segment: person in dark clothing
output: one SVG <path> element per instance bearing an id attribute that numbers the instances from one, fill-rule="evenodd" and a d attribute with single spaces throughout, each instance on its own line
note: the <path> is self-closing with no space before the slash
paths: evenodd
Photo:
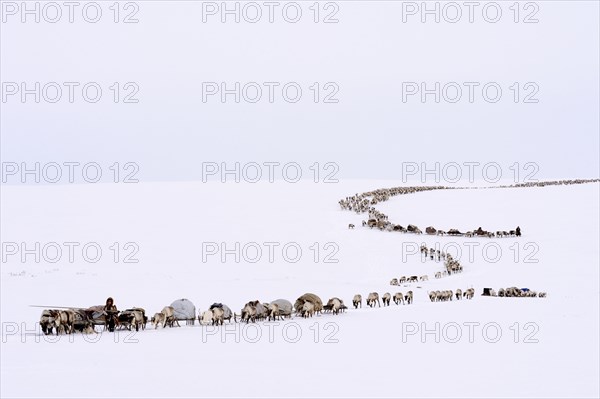
<path id="1" fill-rule="evenodd" d="M 518 237 L 522 236 L 521 235 L 521 230 L 519 226 L 518 225 L 515 231 L 515 235 Z"/>
<path id="2" fill-rule="evenodd" d="M 113 332 L 117 323 L 117 317 L 118 311 L 116 305 L 114 305 L 114 301 L 112 297 L 106 299 L 106 303 L 103 309 L 106 313 L 106 320 L 109 332 Z"/>
<path id="3" fill-rule="evenodd" d="M 115 305 L 114 306 L 114 301 L 112 297 L 108 297 L 110 298 L 107 298 L 106 303 L 103 309 L 103 310 L 108 311 L 117 311 L 117 309 Z"/>

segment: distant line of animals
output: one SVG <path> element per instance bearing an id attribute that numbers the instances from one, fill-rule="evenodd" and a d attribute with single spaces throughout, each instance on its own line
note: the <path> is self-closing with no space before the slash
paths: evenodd
<path id="1" fill-rule="evenodd" d="M 201 325 L 223 325 L 224 321 L 239 321 L 248 323 L 263 320 L 273 321 L 291 317 L 295 310 L 297 316 L 305 318 L 320 314 L 329 312 L 336 315 L 348 309 L 342 300 L 336 297 L 331 298 L 325 306 L 318 295 L 307 293 L 298 298 L 293 306 L 291 302 L 284 299 L 279 299 L 265 304 L 257 300 L 246 303 L 242 309 L 239 316 L 231 311 L 228 306 L 221 303 L 214 303 L 207 311 L 199 312 L 198 319 Z M 145 309 L 137 307 L 118 312 L 100 310 L 101 306 L 96 306 L 85 309 L 43 309 L 39 322 L 44 335 L 54 334 L 71 334 L 77 332 L 88 334 L 96 333 L 95 326 L 99 325 L 111 331 L 117 329 L 136 330 L 145 329 L 148 322 Z M 378 292 L 371 292 L 366 299 L 366 305 L 371 308 L 376 306 L 381 307 L 381 301 L 384 307 L 390 306 L 392 299 L 396 305 L 413 304 L 413 291 L 408 291 L 404 296 L 401 292 L 397 292 L 392 296 L 388 291 L 380 298 Z M 175 316 L 175 309 L 171 306 L 166 306 L 149 320 L 156 330 L 159 326 L 163 328 L 180 326 L 179 321 Z M 358 294 L 353 297 L 352 303 L 355 309 L 362 308 L 363 296 Z M 470 300 L 474 293 L 474 289 L 468 289 L 464 295 Z"/>
<path id="2" fill-rule="evenodd" d="M 367 221 L 363 220 L 363 226 L 372 228 L 376 227 L 381 230 L 405 232 L 409 232 L 417 234 L 422 234 L 422 232 L 417 226 L 410 224 L 405 228 L 399 224 L 394 224 L 390 222 L 388 216 L 377 210 L 374 206 L 381 202 L 387 201 L 394 196 L 434 190 L 459 189 L 479 189 L 478 187 L 421 186 L 384 188 L 353 195 L 340 200 L 338 202 L 342 210 L 347 210 L 354 211 L 358 214 L 364 213 L 368 213 L 369 217 Z M 471 237 L 478 236 L 497 237 L 520 236 L 521 232 L 519 226 L 514 230 L 503 231 L 499 230 L 495 232 L 484 230 L 480 227 L 477 229 L 463 233 L 454 228 L 447 231 L 435 229 L 432 225 L 426 228 L 426 233 L 432 235 L 446 235 Z M 509 185 L 503 185 L 492 187 L 482 187 L 481 189 L 496 188 L 507 188 L 540 187 L 558 185 L 582 184 L 600 181 L 600 179 L 572 179 L 568 180 L 563 180 L 540 182 L 532 182 Z M 349 229 L 355 229 L 355 224 L 348 224 Z"/>
<path id="3" fill-rule="evenodd" d="M 72 308 L 43 310 L 39 321 L 43 334 L 70 334 L 76 332 L 80 332 L 88 334 L 96 332 L 95 326 L 104 326 L 105 330 L 113 331 L 117 329 L 137 330 L 144 329 L 149 321 L 155 329 L 170 327 L 179 326 L 179 320 L 175 316 L 175 309 L 171 306 L 166 306 L 149 320 L 144 309 L 139 307 L 118 311 L 108 310 L 101 305 L 84 309 Z M 233 313 L 229 307 L 221 303 L 213 303 L 208 310 L 199 313 L 197 318 L 201 325 L 223 325 L 224 321 L 239 321 L 248 323 L 263 320 L 282 320 L 286 318 L 291 318 L 295 310 L 295 315 L 305 318 L 324 313 L 330 313 L 337 315 L 348 309 L 341 298 L 333 297 L 324 306 L 320 297 L 314 294 L 308 293 L 299 297 L 294 304 L 284 299 L 278 299 L 269 303 L 262 303 L 257 300 L 246 303 L 239 314 Z M 372 307 L 375 301 L 380 302 L 377 293 L 371 293 L 366 303 Z M 353 301 L 355 308 L 362 305 L 362 299 L 361 295 L 356 295 Z M 412 303 L 412 291 L 406 297 L 408 301 Z"/>
<path id="4" fill-rule="evenodd" d="M 325 306 L 318 295 L 307 293 L 298 298 L 294 305 L 283 298 L 265 304 L 257 300 L 246 303 L 238 316 L 227 306 L 221 303 L 214 303 L 207 311 L 199 312 L 198 319 L 201 325 L 223 325 L 224 321 L 239 321 L 248 323 L 263 320 L 282 320 L 292 317 L 292 313 L 304 318 L 312 317 L 316 314 L 327 313 L 338 314 L 347 310 L 342 299 L 336 297 L 331 298 Z M 96 333 L 95 326 L 100 325 L 111 331 L 118 329 L 136 330 L 145 329 L 148 321 L 143 308 L 135 307 L 118 312 L 102 311 L 97 306 L 86 309 L 44 309 L 40 318 L 40 326 L 44 334 L 70 334 L 78 331 L 87 334 Z M 413 303 L 413 290 L 404 295 L 397 291 L 393 296 L 388 291 L 380 298 L 378 292 L 372 292 L 367 296 L 366 305 L 371 308 L 378 306 L 383 302 L 383 307 L 390 306 L 392 299 L 396 305 L 408 305 Z M 494 289 L 485 288 L 482 296 L 515 297 L 534 297 L 545 298 L 547 293 L 512 287 L 499 289 L 497 293 Z M 427 292 L 431 302 L 451 301 L 454 296 L 457 300 L 465 298 L 472 299 L 475 294 L 474 288 L 468 288 L 464 292 L 460 289 Z M 154 315 L 150 320 L 155 329 L 161 326 L 162 328 L 180 326 L 172 306 L 165 306 L 162 310 Z M 353 297 L 352 303 L 355 309 L 362 308 L 363 296 L 358 294 Z"/>
<path id="5" fill-rule="evenodd" d="M 444 265 L 446 270 L 440 272 L 436 272 L 434 276 L 437 279 L 456 273 L 463 272 L 463 267 L 457 260 L 453 259 L 452 255 L 443 251 L 437 250 L 433 248 L 429 248 L 425 245 L 421 245 L 420 251 L 425 257 L 425 259 L 438 260 L 444 259 L 445 261 Z M 414 275 L 412 276 L 403 276 L 399 278 L 394 278 L 390 281 L 390 285 L 396 286 L 405 283 L 420 282 L 428 281 L 429 279 L 428 275 L 418 276 Z"/>
<path id="6" fill-rule="evenodd" d="M 431 302 L 452 301 L 453 296 L 455 295 L 458 301 L 463 298 L 470 299 L 474 298 L 475 292 L 473 288 L 468 288 L 464 292 L 460 289 L 457 289 L 454 295 L 453 290 L 434 291 L 428 292 L 429 297 Z"/>
<path id="7" fill-rule="evenodd" d="M 436 186 L 415 186 L 411 187 L 400 187 L 385 189 L 380 189 L 348 197 L 339 201 L 340 207 L 344 210 L 354 210 L 357 214 L 368 212 L 369 219 L 362 222 L 363 227 L 375 228 L 388 231 L 396 231 L 406 233 L 422 234 L 421 229 L 410 223 L 406 228 L 399 224 L 394 224 L 389 221 L 389 217 L 382 212 L 378 211 L 373 205 L 389 200 L 390 197 L 397 195 L 409 194 L 424 191 L 443 189 L 453 189 L 452 187 Z M 426 227 L 426 233 L 432 235 L 441 235 L 466 236 L 470 237 L 475 236 L 482 236 L 493 237 L 497 235 L 501 237 L 510 235 L 519 236 L 521 235 L 519 226 L 516 230 L 505 231 L 489 232 L 484 230 L 480 227 L 464 234 L 457 229 L 451 229 L 447 231 L 437 230 L 432 226 Z M 355 229 L 355 224 L 349 224 L 348 229 Z"/>
<path id="8" fill-rule="evenodd" d="M 61 333 L 70 334 L 74 332 L 95 333 L 95 325 L 103 325 L 111 331 L 117 328 L 136 329 L 145 329 L 148 319 L 143 308 L 131 308 L 120 312 L 108 310 L 102 306 L 94 306 L 86 309 L 69 308 L 65 309 L 44 309 L 40 318 L 40 326 L 44 334 Z M 311 317 L 322 312 L 330 312 L 336 315 L 348 309 L 340 298 L 331 298 L 325 306 L 319 297 L 313 294 L 306 294 L 298 298 L 293 307 L 289 301 L 281 299 L 268 303 L 261 303 L 257 300 L 248 302 L 241 311 L 240 320 L 247 322 L 261 320 L 276 320 L 291 316 L 294 310 L 300 317 Z M 465 189 L 465 187 L 421 186 L 380 189 L 355 195 L 338 201 L 342 209 L 353 210 L 357 213 L 369 213 L 369 221 L 363 221 L 363 226 L 385 230 L 423 234 L 417 226 L 410 224 L 405 228 L 401 225 L 389 223 L 388 216 L 379 211 L 373 206 L 393 196 L 440 189 Z M 214 303 L 209 309 L 198 315 L 198 321 L 202 324 L 222 325 L 224 320 L 237 322 L 237 314 L 224 304 Z M 453 235 L 498 237 L 521 236 L 520 227 L 509 231 L 488 232 L 480 228 L 463 233 L 456 229 L 445 231 L 430 226 L 425 229 L 426 234 L 435 235 Z M 448 254 L 421 246 L 421 252 L 432 259 L 437 255 L 437 260 L 445 259 L 446 270 L 435 274 L 436 278 L 462 271 L 462 266 Z M 546 292 L 539 292 L 513 287 L 499 289 L 497 293 L 492 289 L 484 289 L 483 296 L 516 297 L 546 297 Z M 166 306 L 149 320 L 155 328 L 179 325 L 173 306 Z M 580 184 L 600 181 L 600 179 L 577 179 L 542 182 L 534 182 L 511 185 L 502 185 L 493 188 L 539 187 L 556 185 Z M 451 300 L 454 294 L 451 290 L 428 292 L 431 302 Z M 427 281 L 429 277 L 425 275 L 420 277 L 414 276 L 391 279 L 390 285 L 398 285 L 405 282 Z M 405 296 L 398 292 L 392 297 L 395 303 L 411 304 L 413 300 L 413 292 L 409 290 Z M 366 302 L 368 307 L 381 306 L 378 293 L 374 292 L 369 294 Z M 474 290 L 470 288 L 463 293 L 459 288 L 455 294 L 457 299 L 464 297 L 471 300 L 474 295 Z M 353 297 L 353 307 L 362 307 L 362 296 L 358 294 Z M 391 293 L 385 293 L 382 298 L 384 306 L 389 306 L 392 298 Z M 355 225 L 349 224 L 349 228 L 353 229 Z"/>
<path id="9" fill-rule="evenodd" d="M 435 260 L 439 261 L 443 259 L 445 260 L 444 264 L 445 270 L 441 272 L 437 272 L 434 277 L 437 279 L 448 276 L 452 274 L 463 272 L 463 268 L 459 261 L 455 260 L 450 253 L 445 253 L 444 251 L 436 250 L 433 248 L 429 248 L 423 244 L 420 248 L 420 252 L 424 255 L 425 259 Z"/>
<path id="10" fill-rule="evenodd" d="M 518 225 L 515 230 L 491 232 L 484 230 L 480 227 L 472 231 L 468 231 L 464 233 L 456 229 L 451 229 L 447 231 L 435 229 L 432 225 L 426 228 L 426 234 L 431 235 L 437 235 L 441 236 L 445 235 L 471 237 L 477 236 L 493 238 L 494 237 L 521 237 L 521 230 Z M 362 226 L 371 228 L 376 227 L 381 230 L 396 232 L 422 234 L 422 231 L 417 226 L 410 224 L 405 228 L 402 225 L 394 224 L 384 221 L 376 219 L 369 219 L 368 221 L 362 220 Z M 355 224 L 349 224 L 348 229 L 355 229 Z"/>
<path id="11" fill-rule="evenodd" d="M 405 296 L 400 292 L 396 292 L 393 297 L 388 291 L 381 298 L 383 302 L 384 307 L 389 306 L 392 299 L 396 305 L 403 304 L 412 304 L 413 300 L 413 291 L 408 291 Z M 368 295 L 366 302 L 367 306 L 371 307 L 375 307 L 375 303 L 381 308 L 381 304 L 378 292 L 373 292 Z M 358 306 L 362 308 L 362 297 L 359 293 L 353 297 L 353 305 L 357 310 Z"/>
<path id="12" fill-rule="evenodd" d="M 547 292 L 540 292 L 534 291 L 527 288 L 508 287 L 510 288 L 500 288 L 497 293 L 494 289 L 484 289 L 483 296 L 506 297 L 532 297 L 547 298 Z"/>

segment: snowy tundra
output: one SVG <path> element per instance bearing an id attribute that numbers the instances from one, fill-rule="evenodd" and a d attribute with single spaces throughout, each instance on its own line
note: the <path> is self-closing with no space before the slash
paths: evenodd
<path id="1" fill-rule="evenodd" d="M 399 186 L 397 181 L 354 181 L 333 184 L 311 183 L 154 183 L 83 185 L 3 186 L 1 196 L 2 267 L 1 272 L 1 397 L 298 397 L 309 396 L 332 397 L 599 397 L 599 183 L 537 188 L 432 191 L 394 197 L 376 207 L 400 224 L 466 231 L 482 226 L 493 231 L 522 227 L 522 237 L 488 238 L 417 235 L 380 231 L 361 226 L 366 215 L 340 210 L 338 199 L 378 188 Z M 307 291 L 319 295 L 324 302 L 338 296 L 350 309 L 337 315 L 328 313 L 245 324 L 225 322 L 223 326 L 199 325 L 109 333 L 97 328 L 98 334 L 43 335 L 38 323 L 44 308 L 100 306 L 111 295 L 119 309 L 142 306 L 150 316 L 180 297 L 193 301 L 199 314 L 215 302 L 225 303 L 238 314 L 247 301 L 269 302 L 281 298 L 293 302 Z M 446 250 L 460 259 L 464 272 L 439 279 L 432 278 L 442 268 L 441 263 L 423 259 L 418 249 L 421 244 Z M 364 302 L 369 292 L 394 293 L 414 291 L 414 304 L 368 308 Z M 547 298 L 505 298 L 481 296 L 483 289 L 513 286 L 548 292 Z M 431 303 L 428 291 L 475 288 L 475 298 Z M 428 281 L 390 286 L 392 277 L 429 275 Z M 363 308 L 351 307 L 354 294 L 362 294 Z"/>

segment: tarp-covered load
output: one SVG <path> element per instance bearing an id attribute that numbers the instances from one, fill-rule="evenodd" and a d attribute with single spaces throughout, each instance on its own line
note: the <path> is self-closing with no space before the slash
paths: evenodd
<path id="1" fill-rule="evenodd" d="M 97 306 L 92 306 L 82 311 L 86 314 L 86 315 L 88 319 L 92 320 L 95 324 L 99 324 L 104 325 L 105 323 L 105 318 L 106 314 L 104 310 L 104 305 L 95 305 Z"/>
<path id="2" fill-rule="evenodd" d="M 290 301 L 283 299 L 278 299 L 276 300 L 271 302 L 270 304 L 277 304 L 279 309 L 280 315 L 285 316 L 290 316 L 292 313 L 292 305 Z"/>
<path id="3" fill-rule="evenodd" d="M 109 331 L 114 331 L 115 327 L 118 322 L 117 317 L 118 311 L 114 310 L 110 311 L 105 311 L 103 305 L 98 305 L 96 306 L 92 306 L 84 310 L 87 317 L 93 325 L 103 325 L 108 326 Z"/>
<path id="4" fill-rule="evenodd" d="M 104 311 L 104 305 L 99 305 L 95 306 L 92 306 L 86 309 L 85 308 L 85 312 L 89 315 L 94 316 L 100 316 Z M 96 317 L 92 317 L 90 318 L 94 318 Z"/>
<path id="5" fill-rule="evenodd" d="M 180 299 L 175 301 L 170 305 L 174 310 L 174 316 L 176 320 L 194 320 L 196 316 L 196 308 L 194 304 L 190 300 L 186 299 Z"/>

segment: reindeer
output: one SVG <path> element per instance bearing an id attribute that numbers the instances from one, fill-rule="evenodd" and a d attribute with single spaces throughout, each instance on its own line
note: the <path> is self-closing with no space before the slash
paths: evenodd
<path id="1" fill-rule="evenodd" d="M 40 325 L 43 333 L 46 335 L 52 334 L 53 329 L 56 329 L 56 334 L 59 335 L 60 323 L 60 316 L 58 310 L 46 309 L 45 311 L 44 309 L 40 318 Z"/>
<path id="2" fill-rule="evenodd" d="M 430 291 L 432 292 L 428 292 L 428 296 L 429 296 L 431 302 L 435 302 L 437 299 L 437 295 L 435 291 Z"/>
<path id="3" fill-rule="evenodd" d="M 255 324 L 257 316 L 256 308 L 255 304 L 252 302 L 248 302 L 241 311 L 241 318 L 240 316 L 241 321 L 246 321 L 247 324 L 251 321 Z"/>
<path id="4" fill-rule="evenodd" d="M 382 297 L 384 307 L 390 305 L 391 298 L 391 294 L 388 292 L 386 292 Z"/>
<path id="5" fill-rule="evenodd" d="M 404 298 L 401 292 L 396 292 L 393 298 L 393 299 L 396 305 L 399 305 L 401 301 L 403 303 L 401 304 L 405 304 Z"/>
<path id="6" fill-rule="evenodd" d="M 198 315 L 198 320 L 201 326 L 202 325 L 208 325 L 212 323 L 213 323 L 213 311 L 211 310 L 207 310 Z M 155 322 L 156 318 L 161 316 L 160 315 L 162 314 L 154 314 L 156 315 L 152 318 L 153 322 Z"/>
<path id="7" fill-rule="evenodd" d="M 381 307 L 378 293 L 374 292 L 373 292 L 369 294 L 366 302 L 368 307 L 374 307 L 376 301 L 379 307 Z"/>
<path id="8" fill-rule="evenodd" d="M 217 307 L 216 307 L 212 309 L 212 324 L 217 326 L 219 325 L 223 325 L 224 317 L 224 312 L 223 308 Z"/>
<path id="9" fill-rule="evenodd" d="M 145 313 L 143 309 L 139 308 L 134 308 L 132 309 L 128 309 L 119 313 L 118 316 L 118 321 L 120 326 L 129 330 L 130 332 L 134 327 L 136 331 L 139 331 L 139 328 L 145 329 L 145 323 L 144 321 L 145 317 Z"/>
<path id="10" fill-rule="evenodd" d="M 75 312 L 71 309 L 64 310 L 58 310 L 58 318 L 59 324 L 57 328 L 57 333 L 62 332 L 66 334 L 71 334 L 72 330 L 73 322 L 75 318 Z"/>
<path id="11" fill-rule="evenodd" d="M 437 232 L 437 230 L 432 226 L 427 226 L 425 232 L 429 235 L 435 235 Z"/>
<path id="12" fill-rule="evenodd" d="M 333 314 L 335 315 L 339 314 L 340 310 L 344 307 L 343 302 L 343 301 L 336 297 L 330 299 L 324 309 L 326 308 L 332 311 Z"/>
<path id="13" fill-rule="evenodd" d="M 306 301 L 303 305 L 301 312 L 302 317 L 306 318 L 311 317 L 314 315 L 315 311 L 315 307 L 313 303 L 312 302 Z"/>
<path id="14" fill-rule="evenodd" d="M 417 226 L 410 224 L 407 227 L 407 231 L 410 232 L 417 234 L 421 234 L 422 232 Z"/>
<path id="15" fill-rule="evenodd" d="M 356 309 L 360 306 L 362 309 L 362 296 L 359 294 L 358 294 L 353 297 L 353 305 L 355 308 Z"/>

